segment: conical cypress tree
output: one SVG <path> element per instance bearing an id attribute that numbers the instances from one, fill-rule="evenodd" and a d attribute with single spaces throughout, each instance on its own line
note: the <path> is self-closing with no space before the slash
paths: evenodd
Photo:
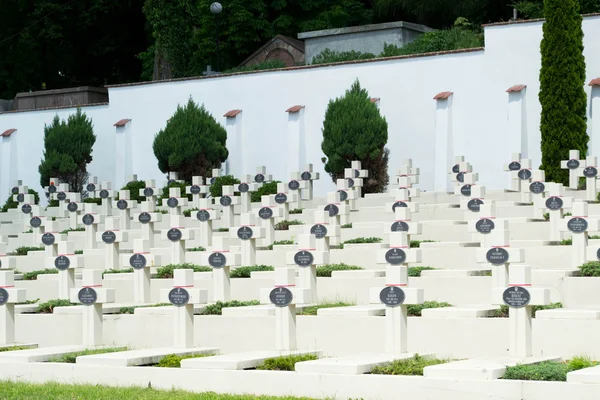
<path id="1" fill-rule="evenodd" d="M 541 120 L 541 139 L 542 161 L 541 169 L 545 170 L 546 180 L 568 184 L 568 171 L 560 169 L 560 160 L 567 160 L 569 150 L 579 150 L 583 157 L 586 153 L 589 138 L 586 131 L 586 94 L 584 89 L 586 70 L 583 48 L 582 18 L 579 12 L 579 4 L 577 0 L 544 0 L 544 11 L 546 20 L 543 26 L 543 39 L 541 43 L 542 64 L 540 74 L 540 88 L 539 99 L 542 107 Z"/>
<path id="2" fill-rule="evenodd" d="M 387 169 L 389 151 L 385 148 L 388 138 L 388 126 L 385 118 L 381 116 L 379 110 L 375 104 L 371 102 L 367 91 L 361 87 L 357 79 L 342 97 L 330 101 L 327 108 L 323 125 L 323 133 L 322 150 L 327 157 L 325 171 L 329 173 L 333 181 L 344 176 L 344 169 L 350 167 L 353 160 L 361 161 L 363 169 L 369 170 L 369 178 L 363 182 L 363 193 L 377 193 L 385 191 L 389 180 Z"/>

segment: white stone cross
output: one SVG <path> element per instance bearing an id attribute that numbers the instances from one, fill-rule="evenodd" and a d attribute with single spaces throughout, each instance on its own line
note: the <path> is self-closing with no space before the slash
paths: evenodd
<path id="1" fill-rule="evenodd" d="M 569 160 L 561 160 L 561 169 L 569 169 L 569 189 L 576 190 L 578 189 L 578 185 L 579 177 L 583 175 L 583 170 L 586 166 L 586 160 L 580 159 L 580 155 L 579 150 L 569 150 Z"/>
<path id="2" fill-rule="evenodd" d="M 81 200 L 81 195 L 78 193 L 69 193 L 69 201 L 66 207 L 69 214 L 69 227 L 74 230 L 77 229 L 78 225 L 79 217 L 84 209 L 84 204 Z"/>
<path id="3" fill-rule="evenodd" d="M 111 216 L 112 207 L 111 209 L 112 200 L 115 196 L 115 192 L 111 188 L 111 182 L 103 181 L 100 185 L 99 191 L 97 191 L 96 196 L 102 199 L 101 205 L 101 209 L 100 213 L 104 216 Z"/>
<path id="4" fill-rule="evenodd" d="M 421 234 L 421 224 L 417 222 L 412 222 L 412 213 L 408 207 L 396 207 L 394 213 L 395 221 L 391 224 L 388 222 L 384 223 L 384 232 L 406 232 L 409 239 L 412 235 L 416 235 Z"/>
<path id="5" fill-rule="evenodd" d="M 150 245 L 148 240 L 144 239 L 134 239 L 133 244 L 133 255 L 127 255 L 127 261 L 126 265 L 134 269 L 133 296 L 134 304 L 148 304 L 151 300 L 151 280 L 150 267 L 159 266 L 161 265 L 161 259 L 159 255 L 155 255 L 150 252 Z"/>
<path id="6" fill-rule="evenodd" d="M 69 188 L 69 185 L 65 183 L 62 183 L 57 185 L 57 192 L 51 195 L 51 200 L 57 200 L 59 204 L 59 217 L 62 218 L 66 217 L 68 212 L 67 207 L 68 202 L 69 204 L 69 198 L 70 192 L 68 192 Z"/>
<path id="7" fill-rule="evenodd" d="M 455 164 L 451 169 L 451 180 L 453 183 L 455 195 L 456 193 L 456 187 L 461 188 L 464 184 L 464 174 L 471 173 L 473 168 L 469 162 L 462 161 Z M 459 157 L 464 158 L 465 157 Z"/>
<path id="8" fill-rule="evenodd" d="M 45 250 L 46 268 L 54 268 L 54 260 L 58 254 L 58 242 L 65 241 L 67 236 L 59 233 L 59 221 L 46 221 L 46 231 L 41 237 L 41 243 L 45 246 Z"/>
<path id="9" fill-rule="evenodd" d="M 163 230 L 163 235 L 171 242 L 170 253 L 170 260 L 171 264 L 180 264 L 185 263 L 185 252 L 186 248 L 185 244 L 187 240 L 194 240 L 194 231 L 190 229 L 186 229 L 184 225 L 185 217 L 178 215 L 170 215 L 170 229 L 167 230 Z"/>
<path id="10" fill-rule="evenodd" d="M 47 217 L 41 215 L 42 212 L 39 206 L 35 205 L 31 206 L 32 210 L 31 214 L 31 218 L 29 219 L 28 223 L 33 233 L 36 246 L 41 244 L 41 236 L 45 232 L 45 228 L 47 219 Z"/>
<path id="11" fill-rule="evenodd" d="M 473 235 L 474 241 L 480 242 L 480 248 L 488 249 L 488 248 L 492 247 L 492 235 L 490 235 L 493 230 L 497 228 L 502 229 L 508 229 L 508 222 L 502 219 L 498 220 L 496 218 L 496 208 L 495 203 L 492 199 L 483 204 L 480 205 L 479 218 L 468 221 L 468 229 Z"/>
<path id="12" fill-rule="evenodd" d="M 520 172 L 523 170 L 531 170 L 532 166 L 532 162 L 531 159 L 523 158 L 521 153 L 512 153 L 511 157 L 512 161 L 504 165 L 504 171 L 510 172 L 511 182 L 511 191 L 522 192 L 522 186 L 521 184 L 523 180 L 528 180 L 530 176 L 527 172 Z"/>
<path id="13" fill-rule="evenodd" d="M 585 199 L 588 201 L 597 201 L 597 190 L 598 168 L 598 162 L 596 156 L 587 156 L 585 163 L 585 168 L 581 171 L 582 175 L 586 178 L 586 195 Z"/>
<path id="14" fill-rule="evenodd" d="M 345 205 L 352 209 L 352 206 L 357 198 L 358 191 L 352 190 L 349 186 L 349 179 L 337 179 L 337 189 L 340 196 L 340 203 Z M 340 224 L 344 225 L 349 223 L 350 219 L 349 214 L 340 215 Z"/>
<path id="15" fill-rule="evenodd" d="M 297 200 L 295 204 L 292 204 L 292 207 L 297 208 L 301 208 L 302 198 L 302 194 L 308 192 L 309 188 L 312 181 L 308 180 L 302 180 L 300 172 L 292 172 L 290 175 L 290 179 L 287 185 L 287 190 L 291 193 L 296 194 L 296 198 Z M 312 173 L 308 173 L 308 174 L 312 177 Z M 310 196 L 312 196 L 312 192 L 311 190 Z M 308 177 L 309 175 L 304 175 Z M 308 196 L 308 194 L 305 195 Z"/>
<path id="16" fill-rule="evenodd" d="M 281 207 L 276 207 L 275 204 L 274 195 L 263 195 L 261 198 L 261 208 L 255 211 L 262 227 L 265 233 L 264 238 L 259 246 L 266 247 L 274 243 L 275 236 L 275 219 L 280 218 L 283 214 Z"/>
<path id="17" fill-rule="evenodd" d="M 88 197 L 94 196 L 97 189 L 98 181 L 98 177 L 96 176 L 92 176 L 88 178 L 88 182 L 86 186 L 87 196 Z"/>
<path id="18" fill-rule="evenodd" d="M 49 180 L 49 185 L 44 187 L 44 191 L 49 194 L 50 199 L 55 199 L 54 195 L 56 194 L 58 190 L 59 180 L 57 177 L 51 177 Z"/>
<path id="19" fill-rule="evenodd" d="M 182 208 L 188 206 L 188 197 L 181 197 L 181 189 L 178 187 L 169 187 L 169 199 L 163 199 L 163 206 L 168 207 L 170 216 L 176 216 L 181 215 L 182 211 Z"/>
<path id="20" fill-rule="evenodd" d="M 288 191 L 285 183 L 277 183 L 277 194 L 273 197 L 279 211 L 280 209 L 279 214 L 275 221 L 278 222 L 289 219 L 289 214 L 290 208 L 294 209 L 299 207 L 299 193 L 292 191 Z"/>
<path id="21" fill-rule="evenodd" d="M 58 243 L 58 254 L 54 261 L 54 267 L 58 269 L 58 298 L 68 300 L 70 297 L 70 291 L 75 287 L 75 269 L 78 268 L 83 267 L 83 257 L 75 255 L 74 242 L 64 241 Z"/>
<path id="22" fill-rule="evenodd" d="M 254 182 L 255 182 L 262 186 L 263 183 L 271 182 L 272 180 L 272 175 L 266 173 L 266 168 L 265 166 L 261 166 L 256 168 L 256 173 L 254 177 Z"/>
<path id="23" fill-rule="evenodd" d="M 130 190 L 119 190 L 119 200 L 115 201 L 114 205 L 119 211 L 119 224 L 120 230 L 125 231 L 130 229 L 131 222 L 131 210 L 137 205 L 135 200 L 131 200 L 130 194 Z"/>
<path id="24" fill-rule="evenodd" d="M 104 242 L 105 260 L 105 269 L 120 269 L 119 252 L 120 243 L 128 241 L 128 232 L 120 231 L 115 217 L 105 217 L 105 232 L 97 232 L 96 237 L 97 243 Z"/>
<path id="25" fill-rule="evenodd" d="M 208 181 L 208 178 L 207 180 L 210 185 L 212 185 L 216 179 L 217 178 L 222 176 L 221 174 L 221 170 L 219 169 L 212 169 L 211 173 L 211 177 Z"/>
<path id="26" fill-rule="evenodd" d="M 183 181 L 179 179 L 178 174 L 178 172 L 174 172 L 172 171 L 168 173 L 168 180 L 166 186 L 169 186 L 175 183 L 182 183 Z"/>
<path id="27" fill-rule="evenodd" d="M 308 290 L 305 299 L 308 303 L 316 303 L 318 299 L 317 296 L 317 280 L 316 269 L 317 265 L 329 264 L 329 251 L 316 251 L 316 239 L 314 235 L 308 234 L 300 234 L 298 237 L 298 250 L 293 252 L 286 252 L 286 265 L 296 265 L 300 267 L 299 278 L 299 287 Z"/>
<path id="28" fill-rule="evenodd" d="M 560 226 L 562 221 L 564 208 L 571 208 L 573 203 L 572 198 L 564 195 L 564 188 L 561 184 L 550 182 L 545 185 L 548 193 L 548 196 L 543 203 L 538 205 L 543 212 L 548 212 L 550 224 L 550 241 L 560 241 L 562 237 Z"/>
<path id="29" fill-rule="evenodd" d="M 350 210 L 348 206 L 344 204 L 341 204 L 340 193 L 336 191 L 327 193 L 327 204 L 324 208 L 324 211 L 328 212 L 329 216 L 329 225 L 328 229 L 335 229 L 340 227 L 340 220 L 342 215 L 346 215 L 350 213 Z M 338 245 L 340 241 L 340 236 L 330 236 L 330 245 Z"/>
<path id="30" fill-rule="evenodd" d="M 313 171 L 313 164 L 307 164 L 303 172 L 299 175 L 294 175 L 292 179 L 298 180 L 299 178 L 303 183 L 299 188 L 301 193 L 300 200 L 313 200 L 313 185 L 315 181 L 320 179 L 320 174 Z"/>
<path id="31" fill-rule="evenodd" d="M 113 303 L 115 300 L 115 290 L 111 288 L 102 288 L 102 271 L 98 269 L 82 269 L 82 289 L 71 289 L 71 302 L 77 303 L 81 303 L 85 306 L 82 311 L 82 319 L 83 325 L 82 332 L 83 346 L 98 346 L 103 344 L 103 315 L 102 308 L 104 303 Z"/>
<path id="32" fill-rule="evenodd" d="M 26 289 L 18 289 L 14 287 L 14 271 L 10 270 L 8 271 L 0 271 L 0 345 L 9 345 L 15 343 L 15 303 L 22 303 L 26 301 Z"/>
<path id="33" fill-rule="evenodd" d="M 222 197 L 215 197 L 215 204 L 220 204 L 222 208 L 222 218 L 224 228 L 231 228 L 234 223 L 234 206 L 239 204 L 240 198 L 239 196 L 234 196 L 234 186 L 230 185 L 223 185 L 222 188 Z"/>
<path id="34" fill-rule="evenodd" d="M 363 180 L 369 176 L 368 170 L 363 170 L 360 161 L 351 161 L 351 168 L 346 168 L 344 171 L 344 176 L 348 181 L 348 185 L 352 190 L 356 191 L 356 197 L 357 199 L 362 197 Z M 350 210 L 356 210 L 356 201 L 350 201 Z"/>
<path id="35" fill-rule="evenodd" d="M 195 214 L 195 218 L 200 222 L 200 226 L 199 231 L 200 237 L 199 237 L 201 245 L 207 248 L 212 246 L 213 234 L 213 221 L 220 219 L 220 213 L 216 210 L 212 208 L 212 199 L 203 198 L 199 200 L 199 210 Z"/>
<path id="36" fill-rule="evenodd" d="M 315 236 L 316 242 L 316 247 L 317 251 L 330 252 L 330 238 L 337 238 L 339 243 L 340 234 L 341 229 L 339 225 L 329 225 L 329 212 L 327 211 L 316 209 L 313 213 L 313 220 L 314 224 L 311 226 L 306 228 L 306 233 L 309 233 Z"/>
<path id="37" fill-rule="evenodd" d="M 398 184 L 400 188 L 411 187 L 415 184 L 419 183 L 420 168 L 413 167 L 412 159 L 407 159 L 402 161 L 400 168 L 396 171 L 396 184 Z M 400 178 L 406 178 L 401 180 Z"/>
<path id="38" fill-rule="evenodd" d="M 251 193 L 257 191 L 261 185 L 261 184 L 254 182 L 254 177 L 248 174 L 244 175 L 241 183 L 237 185 L 236 191 L 240 193 L 241 213 L 246 213 L 251 211 Z"/>
<path id="39" fill-rule="evenodd" d="M 152 180 L 145 180 L 146 187 L 142 189 L 139 189 L 139 195 L 145 197 L 147 202 L 152 203 L 152 205 L 155 206 L 159 190 L 156 186 L 155 180 L 151 179 Z M 154 212 L 154 207 L 152 209 Z"/>
<path id="40" fill-rule="evenodd" d="M 16 267 L 16 258 L 13 256 L 8 256 L 7 253 L 7 244 L 0 241 L 0 268 L 5 269 L 15 269 Z"/>
<path id="41" fill-rule="evenodd" d="M 92 210 L 94 210 L 93 204 L 87 202 L 84 206 L 84 214 L 80 218 L 82 223 L 85 227 L 85 249 L 93 249 L 97 248 L 97 243 L 96 239 L 98 231 L 98 226 L 104 222 L 104 216 L 96 213 Z"/>
<path id="42" fill-rule="evenodd" d="M 454 194 L 458 196 L 471 197 L 471 186 L 477 185 L 478 177 L 478 173 L 468 172 L 463 172 L 462 181 L 460 181 L 460 186 L 458 183 L 454 188 Z"/>
<path id="43" fill-rule="evenodd" d="M 141 213 L 136 215 L 137 220 L 140 222 L 141 226 L 142 234 L 142 238 L 148 241 L 150 248 L 154 248 L 155 230 L 155 224 L 162 222 L 162 214 L 156 212 L 155 208 L 155 202 L 147 201 L 141 203 Z"/>
<path id="44" fill-rule="evenodd" d="M 413 197 L 419 196 L 420 192 L 417 188 L 409 189 L 405 187 L 401 188 L 392 190 L 390 194 L 394 201 L 386 204 L 386 211 L 395 212 L 396 207 L 408 207 L 410 211 L 414 213 L 419 211 L 419 204 L 411 201 Z"/>
<path id="45" fill-rule="evenodd" d="M 529 192 L 529 201 L 524 202 L 532 202 L 534 206 L 533 209 L 533 217 L 539 219 L 543 218 L 543 211 L 546 207 L 544 203 L 545 201 L 545 193 L 547 189 L 545 179 L 545 172 L 542 170 L 531 170 L 531 183 L 526 187 L 526 191 Z"/>
<path id="46" fill-rule="evenodd" d="M 256 226 L 256 218 L 254 214 L 248 213 L 240 215 L 240 226 L 230 230 L 230 234 L 231 238 L 238 238 L 241 242 L 242 266 L 251 266 L 256 264 L 256 240 L 265 237 L 264 227 Z"/>
<path id="47" fill-rule="evenodd" d="M 492 288 L 504 288 L 508 285 L 509 273 L 509 265 L 523 262 L 524 258 L 524 253 L 523 249 L 510 248 L 510 237 L 508 228 L 508 224 L 506 220 L 495 220 L 494 223 L 496 226 L 489 234 L 489 238 L 490 248 L 482 248 L 477 251 L 477 263 L 486 263 L 491 268 L 492 274 Z"/>
<path id="48" fill-rule="evenodd" d="M 571 247 L 572 255 L 572 259 L 571 268 L 576 269 L 586 261 L 586 249 L 588 246 L 588 232 L 598 232 L 600 229 L 600 220 L 588 217 L 588 204 L 585 202 L 574 202 L 572 205 L 572 216 L 564 218 L 561 222 L 560 226 L 560 230 L 564 232 L 571 232 L 572 236 L 572 243 Z"/>
<path id="49" fill-rule="evenodd" d="M 214 238 L 213 244 L 211 251 L 203 254 L 203 265 L 208 265 L 213 268 L 212 277 L 213 286 L 212 297 L 212 301 L 221 301 L 226 302 L 231 300 L 231 291 L 230 270 L 232 266 L 237 266 L 241 265 L 241 254 L 237 252 L 231 252 L 229 244 L 230 240 L 229 237 L 219 236 Z"/>
<path id="50" fill-rule="evenodd" d="M 192 176 L 192 185 L 185 188 L 186 194 L 192 194 L 192 206 L 195 208 L 200 208 L 199 204 L 199 200 L 205 195 L 209 192 L 209 186 L 204 185 L 204 178 L 201 176 Z"/>

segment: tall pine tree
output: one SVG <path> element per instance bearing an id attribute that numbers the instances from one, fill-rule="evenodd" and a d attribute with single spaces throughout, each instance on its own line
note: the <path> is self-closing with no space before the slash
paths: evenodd
<path id="1" fill-rule="evenodd" d="M 567 159 L 569 150 L 579 150 L 582 155 L 586 155 L 589 138 L 586 129 L 586 95 L 584 88 L 586 69 L 583 48 L 582 18 L 579 12 L 579 4 L 577 0 L 544 0 L 544 9 L 546 20 L 543 26 L 543 39 L 541 43 L 542 64 L 540 74 L 540 88 L 539 99 L 542 107 L 541 118 L 541 139 L 542 161 L 541 169 L 545 170 L 546 180 L 568 184 L 568 171 L 560 169 L 560 161 Z"/>

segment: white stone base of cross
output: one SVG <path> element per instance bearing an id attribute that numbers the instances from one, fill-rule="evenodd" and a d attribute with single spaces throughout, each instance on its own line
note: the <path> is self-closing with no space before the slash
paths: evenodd
<path id="1" fill-rule="evenodd" d="M 0 271 L 0 345 L 7 345 L 15 343 L 15 304 L 26 302 L 26 289 L 18 289 L 14 287 L 14 271 L 10 270 L 11 271 Z"/>
<path id="2" fill-rule="evenodd" d="M 210 265 L 213 269 L 212 276 L 213 287 L 212 294 L 212 300 L 226 302 L 231 300 L 231 282 L 230 273 L 231 267 L 241 266 L 241 254 L 236 252 L 230 252 L 229 237 L 219 236 L 214 238 L 214 244 L 210 252 L 203 255 L 202 265 Z"/>
<path id="3" fill-rule="evenodd" d="M 329 252 L 316 251 L 316 239 L 314 235 L 308 234 L 300 234 L 298 238 L 298 250 L 293 252 L 286 252 L 286 265 L 296 265 L 300 267 L 298 287 L 309 290 L 308 297 L 304 299 L 310 303 L 317 303 L 317 280 L 316 269 L 317 265 L 329 264 Z"/>
<path id="4" fill-rule="evenodd" d="M 6 243 L 3 243 L 1 239 L 2 238 L 0 235 L 0 268 L 3 269 L 15 269 L 16 267 L 16 261 L 15 257 L 11 256 L 7 256 L 7 247 Z"/>

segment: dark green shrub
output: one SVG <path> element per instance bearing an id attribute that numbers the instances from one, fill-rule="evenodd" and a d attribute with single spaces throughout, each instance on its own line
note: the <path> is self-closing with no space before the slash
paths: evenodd
<path id="1" fill-rule="evenodd" d="M 72 303 L 68 300 L 64 299 L 53 299 L 55 300 L 50 300 L 46 302 L 39 304 L 36 310 L 36 313 L 45 314 L 53 313 L 54 307 L 75 306 L 79 304 Z"/>
<path id="2" fill-rule="evenodd" d="M 373 237 L 358 237 L 360 238 L 356 238 L 348 240 L 347 240 L 340 244 L 340 248 L 343 249 L 345 244 L 367 244 L 378 243 L 382 242 L 383 238 Z"/>
<path id="3" fill-rule="evenodd" d="M 114 274 L 129 273 L 133 273 L 135 269 L 131 268 L 125 268 L 123 269 L 109 269 L 102 272 L 102 276 L 104 279 L 105 274 Z"/>
<path id="4" fill-rule="evenodd" d="M 282 61 L 278 60 L 267 60 L 257 64 L 249 65 L 238 67 L 233 68 L 223 71 L 223 73 L 233 73 L 254 71 L 276 69 L 285 68 L 286 64 Z"/>
<path id="5" fill-rule="evenodd" d="M 217 177 L 211 185 L 209 190 L 211 195 L 213 198 L 222 196 L 222 186 L 234 186 L 234 191 L 236 185 L 240 183 L 239 179 L 235 178 L 230 175 L 224 175 L 226 176 Z"/>
<path id="6" fill-rule="evenodd" d="M 279 181 L 271 181 L 273 182 L 264 183 L 256 192 L 252 192 L 251 195 L 251 202 L 260 202 L 262 198 L 263 195 L 271 195 L 276 194 L 278 193 L 277 188 L 277 184 L 281 182 Z"/>
<path id="7" fill-rule="evenodd" d="M 276 245 L 291 245 L 295 244 L 294 240 L 283 240 L 279 241 L 276 241 L 272 244 L 268 246 L 267 247 L 268 250 L 273 250 L 273 247 Z"/>
<path id="8" fill-rule="evenodd" d="M 140 189 L 145 189 L 146 185 L 145 181 L 138 180 L 134 181 L 131 181 L 121 188 L 121 190 L 130 190 L 130 199 L 139 203 L 145 201 L 146 197 L 140 194 Z"/>
<path id="9" fill-rule="evenodd" d="M 317 315 L 317 311 L 322 308 L 327 308 L 346 307 L 355 305 L 356 304 L 352 304 L 343 302 L 334 302 L 332 303 L 324 303 L 313 306 L 306 307 L 302 309 L 303 310 L 297 312 L 297 315 L 311 316 L 315 316 Z"/>
<path id="10" fill-rule="evenodd" d="M 289 211 L 289 214 L 302 214 L 303 210 L 302 208 L 295 208 L 297 209 L 293 209 Z"/>
<path id="11" fill-rule="evenodd" d="M 546 19 L 543 25 L 543 38 L 541 44 L 541 60 L 539 101 L 542 107 L 540 128 L 541 136 L 542 164 L 539 168 L 545 171 L 546 180 L 569 185 L 569 171 L 561 168 L 560 161 L 568 159 L 569 150 L 578 150 L 584 156 L 587 152 L 589 138 L 587 132 L 586 120 L 587 100 L 584 88 L 586 76 L 586 69 L 583 48 L 582 18 L 579 11 L 579 2 L 575 0 L 544 0 L 544 12 Z"/>
<path id="12" fill-rule="evenodd" d="M 83 254 L 83 250 L 75 250 L 74 254 L 77 255 L 81 255 Z"/>
<path id="13" fill-rule="evenodd" d="M 58 273 L 58 269 L 52 268 L 48 268 L 50 269 L 38 270 L 24 273 L 23 276 L 23 280 L 37 280 L 37 276 L 43 274 L 56 274 Z"/>
<path id="14" fill-rule="evenodd" d="M 416 266 L 414 267 L 409 267 L 408 270 L 408 276 L 411 277 L 419 277 L 421 276 L 421 272 L 427 270 L 433 270 L 437 269 L 432 267 L 426 266 Z"/>
<path id="15" fill-rule="evenodd" d="M 9 208 L 10 209 L 14 209 L 18 208 L 19 204 L 18 202 L 13 200 L 13 196 L 14 195 L 10 194 L 6 201 L 1 210 L 1 212 L 7 212 Z M 28 189 L 28 194 L 33 195 L 34 195 L 34 200 L 35 204 L 39 204 L 39 196 L 38 192 L 32 189 Z"/>
<path id="16" fill-rule="evenodd" d="M 348 224 L 344 224 L 340 227 L 343 229 L 347 229 L 352 228 L 353 224 L 352 226 L 352 223 L 346 223 Z"/>
<path id="17" fill-rule="evenodd" d="M 91 198 L 89 197 L 83 200 L 84 203 L 88 203 L 100 205 L 102 204 L 102 199 L 100 198 Z M 55 205 L 58 206 L 58 205 L 59 204 Z"/>
<path id="18" fill-rule="evenodd" d="M 365 53 L 357 51 L 342 51 L 342 52 L 331 50 L 327 48 L 320 52 L 320 53 L 313 57 L 312 64 L 321 64 L 359 60 L 371 59 L 376 58 L 376 55 L 371 53 L 365 52 Z"/>
<path id="19" fill-rule="evenodd" d="M 403 375 L 422 376 L 425 367 L 435 365 L 446 363 L 449 361 L 433 358 L 424 358 L 417 354 L 415 356 L 408 359 L 396 360 L 387 365 L 381 366 L 377 366 L 371 370 L 371 374 L 396 375 Z"/>
<path id="20" fill-rule="evenodd" d="M 596 261 L 591 261 L 593 262 L 589 262 L 582 264 L 584 265 L 579 266 L 581 276 L 590 277 L 600 277 L 600 262 Z"/>
<path id="21" fill-rule="evenodd" d="M 251 278 L 251 272 L 260 271 L 260 272 L 267 271 L 274 271 L 274 268 L 272 266 L 260 265 L 253 266 L 238 267 L 230 271 L 230 278 Z"/>
<path id="22" fill-rule="evenodd" d="M 425 243 L 436 242 L 433 240 L 411 240 L 410 243 L 410 248 L 420 248 L 421 243 Z"/>
<path id="23" fill-rule="evenodd" d="M 161 359 L 157 364 L 153 365 L 154 367 L 171 368 L 181 368 L 181 361 L 185 359 L 205 357 L 212 355 L 213 354 L 199 354 L 195 355 L 181 356 L 173 354 L 170 354 Z"/>
<path id="24" fill-rule="evenodd" d="M 226 146 L 227 132 L 203 106 L 199 106 L 190 98 L 188 102 L 183 108 L 179 104 L 173 116 L 169 119 L 165 128 L 157 133 L 154 139 L 153 147 L 154 153 L 158 161 L 158 167 L 163 173 L 178 172 L 179 179 L 190 183 L 193 176 L 207 176 L 213 168 L 220 168 L 222 163 L 228 158 L 228 152 Z"/>
<path id="25" fill-rule="evenodd" d="M 566 381 L 566 376 L 569 371 L 568 365 L 566 363 L 553 361 L 546 361 L 535 364 L 519 365 L 506 368 L 506 371 L 502 379 L 511 380 L 523 380 L 546 381 Z"/>
<path id="26" fill-rule="evenodd" d="M 559 242 L 559 245 L 564 245 L 562 246 L 570 245 L 568 246 L 572 245 L 572 238 L 567 238 L 569 239 L 564 239 Z"/>
<path id="27" fill-rule="evenodd" d="M 387 171 L 389 152 L 385 147 L 388 139 L 388 126 L 385 118 L 381 116 L 378 107 L 371 101 L 367 90 L 363 89 L 357 79 L 343 96 L 330 101 L 327 108 L 323 125 L 323 140 L 321 146 L 323 153 L 327 156 L 325 170 L 331 177 L 334 183 L 340 178 L 344 178 L 344 170 L 351 167 L 351 161 L 361 161 L 362 169 L 369 170 L 369 178 L 363 180 L 363 193 L 377 193 L 384 192 L 390 180 Z"/>
<path id="28" fill-rule="evenodd" d="M 191 217 L 192 213 L 194 213 L 199 210 L 197 209 L 199 208 L 196 207 L 186 210 L 183 211 L 183 215 L 186 217 Z"/>
<path id="29" fill-rule="evenodd" d="M 321 266 L 317 266 L 316 271 L 317 277 L 331 277 L 333 271 L 357 270 L 364 270 L 364 268 L 357 266 L 352 266 L 342 263 L 337 264 L 328 264 Z"/>
<path id="30" fill-rule="evenodd" d="M 200 246 L 192 248 L 190 248 L 186 249 L 187 252 L 199 252 L 206 251 L 206 249 L 204 247 Z"/>
<path id="31" fill-rule="evenodd" d="M 171 306 L 171 304 L 169 303 L 159 303 L 157 304 L 147 305 L 133 306 L 121 307 L 119 310 L 118 314 L 134 314 L 136 308 L 149 308 L 158 307 Z"/>
<path id="32" fill-rule="evenodd" d="M 257 370 L 265 370 L 288 371 L 295 371 L 295 365 L 297 362 L 317 360 L 318 356 L 310 354 L 305 355 L 290 355 L 281 357 L 266 359 L 263 364 L 257 366 Z"/>
<path id="33" fill-rule="evenodd" d="M 195 272 L 211 272 L 212 268 L 208 267 L 195 265 L 190 263 L 185 263 L 183 264 L 171 264 L 161 267 L 157 269 L 156 278 L 161 279 L 166 279 L 173 278 L 174 270 L 177 269 L 191 269 Z"/>
<path id="34" fill-rule="evenodd" d="M 60 232 L 60 234 L 68 234 L 70 232 L 76 232 L 85 231 L 85 228 L 83 227 L 79 227 L 81 228 L 74 228 L 76 229 L 70 228 L 66 229 Z"/>
<path id="35" fill-rule="evenodd" d="M 18 248 L 12 253 L 15 255 L 19 256 L 23 256 L 27 255 L 29 251 L 43 251 L 44 249 L 44 247 L 35 247 L 23 246 Z"/>
<path id="36" fill-rule="evenodd" d="M 261 303 L 257 300 L 245 301 L 230 300 L 232 301 L 225 302 L 217 301 L 216 303 L 207 305 L 205 309 L 201 313 L 201 315 L 222 315 L 222 309 L 229 307 L 238 307 L 259 305 Z"/>
<path id="37" fill-rule="evenodd" d="M 549 213 L 545 213 L 544 212 L 543 217 L 545 221 L 549 221 L 550 215 Z M 600 191 L 599 194 L 600 196 Z"/>
<path id="38" fill-rule="evenodd" d="M 436 52 L 454 50 L 460 49 L 482 47 L 484 43 L 483 33 L 476 32 L 472 30 L 456 27 L 446 30 L 438 30 L 426 33 L 422 35 L 414 41 L 401 47 L 391 44 L 384 44 L 384 49 L 380 56 L 387 57 Z"/>
<path id="39" fill-rule="evenodd" d="M 305 224 L 301 221 L 297 220 L 293 220 L 287 221 L 289 220 L 283 220 L 276 224 L 275 225 L 274 229 L 277 230 L 289 230 L 289 226 L 296 225 L 301 225 Z"/>
<path id="40" fill-rule="evenodd" d="M 501 305 L 499 309 L 496 310 L 489 315 L 489 318 L 509 318 L 509 307 L 506 305 Z M 562 308 L 562 303 L 558 302 L 556 303 L 552 303 L 548 305 L 542 306 L 532 306 L 532 318 L 536 318 L 536 312 L 538 311 L 552 309 Z"/>
<path id="41" fill-rule="evenodd" d="M 452 305 L 446 302 L 427 301 L 422 304 L 414 305 L 408 305 L 407 308 L 408 316 L 422 316 L 421 314 L 423 309 L 436 308 L 451 307 Z"/>
<path id="42" fill-rule="evenodd" d="M 229 228 L 220 228 L 215 231 L 219 232 L 229 232 Z"/>
<path id="43" fill-rule="evenodd" d="M 536 316 L 536 312 L 538 311 L 554 309 L 563 308 L 563 306 L 561 302 L 555 302 L 557 303 L 552 303 L 548 305 L 536 306 L 532 306 L 532 317 L 535 318 Z"/>
<path id="44" fill-rule="evenodd" d="M 161 189 L 161 196 L 157 198 L 158 205 L 162 205 L 162 199 L 169 199 L 169 188 L 180 188 L 180 193 L 182 197 L 187 197 L 188 201 L 192 201 L 192 194 L 185 194 L 185 188 L 189 185 L 185 182 L 172 181 L 174 182 L 167 183 L 167 185 Z"/>

